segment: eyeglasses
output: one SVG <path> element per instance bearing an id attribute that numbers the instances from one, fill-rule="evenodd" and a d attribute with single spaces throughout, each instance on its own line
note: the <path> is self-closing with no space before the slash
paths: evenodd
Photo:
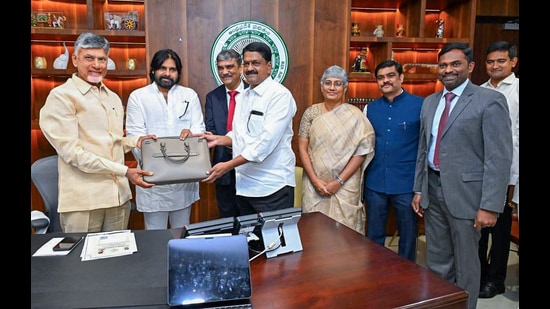
<path id="1" fill-rule="evenodd" d="M 332 80 L 325 80 L 323 83 L 324 86 L 329 87 L 333 86 L 334 84 L 334 87 L 342 87 L 344 84 L 344 82 L 340 80 L 337 80 L 333 82 Z"/>

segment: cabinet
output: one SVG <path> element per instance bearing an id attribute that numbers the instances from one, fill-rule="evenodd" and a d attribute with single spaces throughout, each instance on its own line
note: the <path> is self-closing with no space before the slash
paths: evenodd
<path id="1" fill-rule="evenodd" d="M 403 65 L 405 76 L 403 87 L 407 91 L 424 97 L 443 87 L 437 78 L 437 55 L 441 47 L 447 43 L 456 42 L 468 43 L 472 46 L 474 39 L 476 9 L 475 0 L 351 0 L 349 42 L 349 80 L 348 95 L 350 101 L 367 101 L 380 95 L 374 76 L 374 69 L 381 61 L 392 58 Z M 357 56 L 367 51 L 367 64 L 370 72 L 354 72 L 353 64 Z M 381 25 L 384 31 L 383 37 L 375 37 L 374 30 Z M 444 21 L 442 37 L 436 37 L 440 20 Z M 397 35 L 399 26 L 403 26 L 404 32 L 401 36 Z"/>
<path id="2" fill-rule="evenodd" d="M 109 70 L 104 81 L 109 88 L 119 94 L 125 105 L 131 91 L 147 84 L 146 45 L 145 31 L 144 0 L 31 0 L 31 60 L 31 129 L 38 129 L 39 110 L 44 104 L 47 96 L 52 88 L 62 83 L 76 71 L 71 62 L 74 42 L 79 35 L 84 32 L 93 32 L 105 36 L 110 42 L 110 58 L 116 66 L 116 70 Z M 68 47 L 69 55 L 67 69 L 54 69 L 53 64 L 56 58 L 65 53 L 64 43 Z M 109 18 L 113 16 L 121 16 L 121 27 L 113 26 L 111 31 Z M 37 68 L 34 62 L 37 57 L 41 58 L 41 62 L 45 63 L 45 68 Z M 135 66 L 132 71 L 126 67 L 128 59 L 135 59 Z M 59 17 L 59 24 L 55 24 Z"/>

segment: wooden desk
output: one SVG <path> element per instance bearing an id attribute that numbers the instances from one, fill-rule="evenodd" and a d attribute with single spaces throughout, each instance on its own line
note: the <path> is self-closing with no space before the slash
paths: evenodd
<path id="1" fill-rule="evenodd" d="M 268 259 L 261 257 L 251 262 L 251 268 L 253 283 L 253 303 L 256 308 L 443 308 L 467 308 L 467 295 L 465 291 L 444 280 L 427 270 L 399 256 L 389 249 L 381 246 L 343 225 L 320 213 L 303 214 L 299 224 L 300 235 L 303 247 L 303 251 Z"/>
<path id="2" fill-rule="evenodd" d="M 425 269 L 399 256 L 392 251 L 377 244 L 320 213 L 302 214 L 299 227 L 304 251 L 282 255 L 269 259 L 261 256 L 251 262 L 253 289 L 252 301 L 256 309 L 334 308 L 467 308 L 467 295 L 465 291 L 442 279 Z M 180 236 L 180 229 L 172 230 L 134 231 L 139 251 L 132 255 L 100 260 L 82 262 L 79 257 L 83 242 L 68 256 L 31 258 L 31 308 L 100 308 L 117 307 L 166 308 L 166 244 L 169 239 Z M 48 234 L 44 235 L 31 235 L 31 254 L 52 237 L 58 237 L 63 234 Z"/>

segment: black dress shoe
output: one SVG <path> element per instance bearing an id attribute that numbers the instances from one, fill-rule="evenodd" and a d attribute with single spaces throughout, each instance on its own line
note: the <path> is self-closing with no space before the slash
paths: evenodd
<path id="1" fill-rule="evenodd" d="M 503 294 L 505 291 L 505 287 L 504 283 L 502 283 L 498 284 L 490 281 L 481 285 L 479 294 L 478 298 L 492 298 L 498 294 Z"/>

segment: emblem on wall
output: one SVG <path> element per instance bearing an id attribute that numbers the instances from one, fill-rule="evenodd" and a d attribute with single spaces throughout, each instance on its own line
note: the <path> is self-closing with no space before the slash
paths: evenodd
<path id="1" fill-rule="evenodd" d="M 247 20 L 234 23 L 225 28 L 217 37 L 215 40 L 210 53 L 211 71 L 218 85 L 223 84 L 217 73 L 216 58 L 217 54 L 222 50 L 227 49 L 233 49 L 240 54 L 245 46 L 252 42 L 259 41 L 267 44 L 272 49 L 272 70 L 271 77 L 280 83 L 283 82 L 288 72 L 289 59 L 288 58 L 288 51 L 285 43 L 279 34 L 272 28 L 266 24 L 256 21 Z"/>

